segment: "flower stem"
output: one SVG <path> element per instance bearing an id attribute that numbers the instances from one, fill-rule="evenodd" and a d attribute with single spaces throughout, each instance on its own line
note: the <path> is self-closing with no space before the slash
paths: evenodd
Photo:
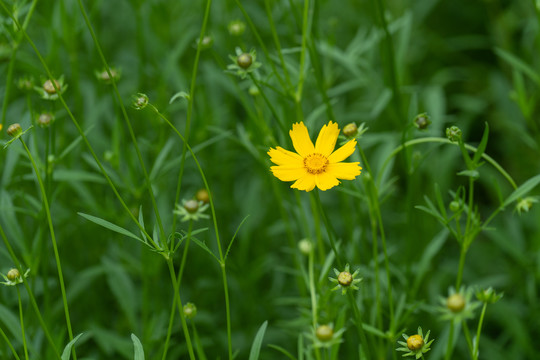
<path id="1" fill-rule="evenodd" d="M 29 296 L 30 301 L 45 335 L 55 354 L 57 359 L 62 360 L 59 353 L 55 343 L 52 338 L 44 321 L 34 296 L 26 278 L 23 275 L 22 279 L 25 287 Z M 21 263 L 17 257 L 13 249 L 6 236 L 1 223 L 0 224 L 0 235 L 13 262 L 21 274 L 23 273 Z M 11 343 L 7 340 L 8 344 Z"/>
<path id="2" fill-rule="evenodd" d="M 454 321 L 451 321 L 450 326 L 449 334 L 446 351 L 444 360 L 450 360 L 452 357 L 453 350 L 454 346 L 453 347 L 454 329 Z"/>
<path id="3" fill-rule="evenodd" d="M 0 328 L 0 334 L 3 339 L 4 339 L 11 351 L 16 360 L 20 360 L 20 359 L 14 348 L 9 339 L 1 327 Z"/>
<path id="4" fill-rule="evenodd" d="M 175 273 L 172 259 L 169 256 L 166 260 L 174 291 L 174 295 L 173 304 L 176 303 L 178 308 L 179 313 L 188 351 L 190 360 L 195 360 L 195 356 L 189 332 L 183 311 L 183 307 L 179 291 L 177 278 Z"/>
<path id="5" fill-rule="evenodd" d="M 474 343 L 473 356 L 473 360 L 477 360 L 478 358 L 479 348 L 479 344 L 480 338 L 483 322 L 487 307 L 487 301 L 483 306 L 478 325 L 476 337 L 476 341 Z"/>
<path id="6" fill-rule="evenodd" d="M 22 303 L 20 293 L 18 286 L 16 286 L 17 294 L 18 298 L 19 312 L 21 328 L 21 333 L 23 344 L 24 351 L 25 355 L 25 359 L 27 360 L 29 359 L 27 346 L 25 334 L 25 329 L 23 317 Z M 25 275 L 20 275 L 23 276 Z"/>
<path id="7" fill-rule="evenodd" d="M 310 295 L 311 301 L 312 319 L 312 323 L 314 331 L 317 331 L 318 321 L 317 301 L 314 274 L 314 253 L 313 248 L 309 254 L 308 263 L 309 285 Z M 318 360 L 320 360 L 320 353 L 318 348 L 315 348 L 315 355 Z"/>
<path id="8" fill-rule="evenodd" d="M 73 340 L 73 336 L 67 299 L 61 264 L 54 230 L 48 201 L 45 188 L 41 178 L 39 170 L 29 149 L 21 136 L 19 138 L 32 164 L 41 192 L 43 204 L 46 214 L 50 232 L 53 249 L 57 266 L 58 277 L 61 290 L 63 304 L 68 333 L 70 341 Z M 74 346 L 72 349 L 72 355 L 75 360 L 77 359 Z"/>

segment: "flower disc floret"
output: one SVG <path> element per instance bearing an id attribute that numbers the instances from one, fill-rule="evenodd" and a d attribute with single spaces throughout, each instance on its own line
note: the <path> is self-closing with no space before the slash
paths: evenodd
<path id="1" fill-rule="evenodd" d="M 271 148 L 268 152 L 270 159 L 276 166 L 271 167 L 272 174 L 282 181 L 294 181 L 291 187 L 299 190 L 310 191 L 316 187 L 324 191 L 340 184 L 339 179 L 346 180 L 353 180 L 356 176 L 360 175 L 361 169 L 358 162 L 348 163 L 342 162 L 356 150 L 356 139 L 352 139 L 334 151 L 340 130 L 335 122 L 330 121 L 327 125 L 323 126 L 318 135 L 315 146 L 311 140 L 307 129 L 303 122 L 295 123 L 289 133 L 296 152 L 289 151 L 281 147 Z"/>

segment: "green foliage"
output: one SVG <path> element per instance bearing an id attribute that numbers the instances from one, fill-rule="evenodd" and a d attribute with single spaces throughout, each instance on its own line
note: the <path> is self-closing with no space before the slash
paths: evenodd
<path id="1" fill-rule="evenodd" d="M 0 358 L 85 359 L 240 359 L 399 359 L 397 340 L 421 327 L 434 341 L 429 352 L 415 351 L 400 342 L 403 352 L 431 360 L 488 358 L 493 360 L 535 358 L 539 328 L 540 175 L 540 92 L 540 9 L 535 1 L 362 1 L 238 0 L 181 2 L 176 0 L 72 1 L 0 0 L 0 126 L 0 274 L 12 268 L 31 270 L 21 284 L 0 287 Z M 314 196 L 293 189 L 271 175 L 268 148 L 294 149 L 289 134 L 292 124 L 303 121 L 314 139 L 319 129 L 331 119 L 342 129 L 354 122 L 358 147 L 346 162 L 360 162 L 362 175 Z M 453 322 L 440 319 L 449 289 L 490 289 L 481 309 L 470 305 L 466 316 L 451 312 Z M 359 280 L 352 291 L 333 291 L 332 271 L 346 266 Z M 174 211 L 193 199 L 205 210 L 195 216 L 187 210 Z M 316 328 L 332 327 L 332 339 L 317 339 Z M 22 131 L 13 138 L 6 133 L 12 123 L 19 123 Z M 38 124 L 39 113 L 54 117 L 48 125 Z M 196 315 L 183 313 L 186 303 L 196 304 Z M 338 146 L 351 139 L 341 135 Z"/>

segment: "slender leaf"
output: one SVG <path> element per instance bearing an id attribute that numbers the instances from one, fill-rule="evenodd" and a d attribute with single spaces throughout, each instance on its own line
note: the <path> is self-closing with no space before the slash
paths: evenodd
<path id="1" fill-rule="evenodd" d="M 62 352 L 61 359 L 64 360 L 69 360 L 71 356 L 71 350 L 75 343 L 82 335 L 82 333 L 78 335 L 73 339 L 73 340 L 68 343 L 64 349 L 63 354 Z"/>
<path id="2" fill-rule="evenodd" d="M 249 357 L 249 360 L 258 360 L 259 358 L 260 350 L 264 336 L 267 327 L 268 321 L 265 321 L 261 326 L 258 331 L 253 341 Z"/>
<path id="3" fill-rule="evenodd" d="M 130 237 L 139 241 L 143 243 L 146 243 L 142 239 L 137 236 L 129 231 L 119 226 L 108 221 L 94 216 L 79 212 L 78 214 L 88 220 L 108 229 L 126 236 Z"/>
<path id="4" fill-rule="evenodd" d="M 520 59 L 514 55 L 500 48 L 495 48 L 495 53 L 510 64 L 512 67 L 521 71 L 528 76 L 537 84 L 540 85 L 540 77 L 535 70 L 528 65 Z"/>
<path id="5" fill-rule="evenodd" d="M 540 174 L 531 178 L 524 183 L 520 186 L 507 198 L 502 207 L 504 207 L 524 196 L 535 187 L 540 183 Z"/>
<path id="6" fill-rule="evenodd" d="M 481 158 L 486 148 L 489 136 L 489 126 L 487 122 L 486 121 L 484 132 L 480 143 L 473 157 L 473 163 L 477 165 L 478 162 Z"/>
<path id="7" fill-rule="evenodd" d="M 144 360 L 145 358 L 144 354 L 143 347 L 139 339 L 136 335 L 132 333 L 131 336 L 132 342 L 133 340 L 134 352 L 134 360 Z"/>
<path id="8" fill-rule="evenodd" d="M 224 261 L 226 261 L 228 255 L 231 247 L 241 227 L 247 219 L 249 216 L 250 215 L 246 215 L 239 225 L 228 246 L 225 254 Z"/>
<path id="9" fill-rule="evenodd" d="M 277 345 L 269 344 L 268 347 L 276 350 L 277 351 L 278 351 L 284 355 L 288 358 L 292 360 L 296 360 L 296 358 L 289 352 L 285 349 Z"/>
<path id="10" fill-rule="evenodd" d="M 216 257 L 216 256 L 208 247 L 204 242 L 202 242 L 196 238 L 192 236 L 191 240 L 200 247 L 207 252 L 219 263 L 221 263 L 220 259 Z"/>

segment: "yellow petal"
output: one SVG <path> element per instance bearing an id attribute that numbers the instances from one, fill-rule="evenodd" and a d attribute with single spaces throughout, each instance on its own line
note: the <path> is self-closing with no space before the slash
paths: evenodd
<path id="1" fill-rule="evenodd" d="M 336 177 L 331 174 L 327 172 L 326 172 L 316 175 L 316 184 L 319 189 L 323 191 L 327 190 L 335 186 L 339 185 L 339 181 Z"/>
<path id="2" fill-rule="evenodd" d="M 295 123 L 289 133 L 293 143 L 293 145 L 296 151 L 300 156 L 305 157 L 310 154 L 314 152 L 314 148 L 315 149 L 311 140 L 307 129 L 303 122 Z"/>
<path id="3" fill-rule="evenodd" d="M 271 166 L 271 170 L 274 176 L 276 176 L 279 180 L 284 181 L 293 181 L 297 180 L 303 176 L 307 173 L 304 167 L 299 167 L 277 166 Z"/>
<path id="4" fill-rule="evenodd" d="M 303 158 L 299 155 L 293 152 L 284 149 L 279 146 L 275 148 L 271 148 L 268 152 L 268 155 L 271 157 L 270 160 L 277 165 L 283 165 L 299 167 L 303 166 Z"/>
<path id="5" fill-rule="evenodd" d="M 337 124 L 330 121 L 328 125 L 324 125 L 321 129 L 317 138 L 315 148 L 316 152 L 321 154 L 327 157 L 331 154 L 334 149 L 339 133 L 339 129 Z"/>
<path id="6" fill-rule="evenodd" d="M 314 189 L 316 185 L 316 176 L 308 173 L 306 175 L 298 179 L 295 183 L 291 185 L 291 188 L 295 188 L 299 190 L 310 191 Z"/>
<path id="7" fill-rule="evenodd" d="M 348 180 L 352 180 L 361 173 L 361 168 L 358 162 L 351 163 L 333 163 L 329 164 L 325 172 L 336 178 L 341 179 Z"/>
<path id="8" fill-rule="evenodd" d="M 356 139 L 353 139 L 342 146 L 332 153 L 328 158 L 329 162 L 332 163 L 337 163 L 344 160 L 348 157 L 355 151 L 356 145 Z"/>

